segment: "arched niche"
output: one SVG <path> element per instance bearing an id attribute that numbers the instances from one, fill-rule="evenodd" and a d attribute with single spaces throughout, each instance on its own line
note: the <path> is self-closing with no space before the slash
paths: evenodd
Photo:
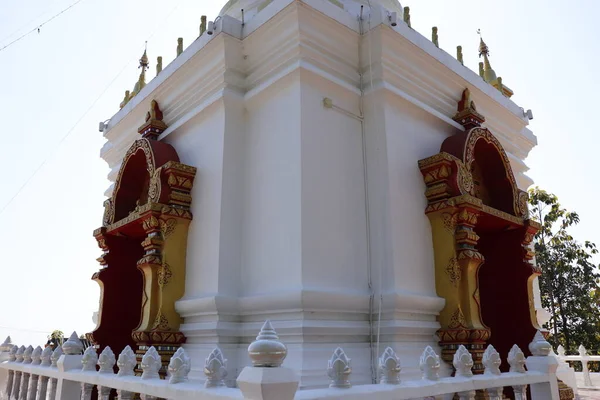
<path id="1" fill-rule="evenodd" d="M 178 330 L 182 320 L 175 308 L 175 302 L 184 295 L 187 237 L 188 228 L 192 217 L 190 210 L 192 189 L 196 172 L 195 168 L 180 163 L 176 150 L 169 144 L 155 140 L 166 127 L 157 103 L 153 101 L 145 123 L 139 130 L 142 137 L 134 142 L 124 156 L 111 198 L 105 201 L 103 225 L 93 233 L 104 254 L 98 259 L 102 268 L 91 278 L 99 283 L 101 290 L 100 308 L 97 327 L 89 336 L 92 341 L 101 347 L 109 346 L 118 353 L 127 345 L 144 348 L 151 345 L 166 349 L 165 358 L 173 348 L 185 343 L 185 336 Z"/>
<path id="2" fill-rule="evenodd" d="M 443 358 L 451 364 L 454 351 L 458 345 L 465 345 L 474 356 L 474 372 L 483 372 L 481 358 L 487 344 L 492 344 L 502 354 L 507 354 L 514 343 L 525 350 L 539 327 L 533 304 L 533 280 L 541 272 L 533 264 L 534 254 L 529 247 L 540 225 L 528 218 L 527 193 L 519 190 L 507 155 L 497 138 L 486 128 L 479 126 L 485 119 L 476 110 L 469 93 L 464 91 L 455 120 L 465 126 L 465 130 L 446 139 L 441 145 L 440 153 L 418 162 L 426 187 L 425 193 L 428 203 L 425 211 L 431 223 L 434 247 L 436 288 L 438 295 L 447 301 L 439 317 L 441 328 L 438 332 Z"/>

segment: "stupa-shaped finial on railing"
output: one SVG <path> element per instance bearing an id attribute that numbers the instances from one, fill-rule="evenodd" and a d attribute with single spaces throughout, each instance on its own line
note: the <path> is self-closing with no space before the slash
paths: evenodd
<path id="1" fill-rule="evenodd" d="M 396 385 L 400 383 L 400 374 L 401 370 L 400 361 L 395 352 L 391 347 L 387 347 L 379 359 L 379 368 L 381 376 L 380 380 L 380 384 L 391 384 Z"/>
<path id="2" fill-rule="evenodd" d="M 50 366 L 51 364 L 51 359 L 52 353 L 53 351 L 51 346 L 48 346 L 43 349 L 41 356 L 41 365 L 44 366 Z"/>
<path id="3" fill-rule="evenodd" d="M 502 362 L 501 357 L 497 350 L 491 345 L 488 346 L 483 354 L 482 361 L 483 366 L 484 365 L 485 369 L 484 374 L 487 375 L 501 375 L 500 367 Z"/>
<path id="4" fill-rule="evenodd" d="M 264 324 L 255 341 L 250 344 L 248 348 L 248 353 L 254 367 L 281 367 L 282 364 L 287 355 L 287 348 L 280 340 L 270 321 L 268 319 Z"/>
<path id="5" fill-rule="evenodd" d="M 330 385 L 331 388 L 350 388 L 351 384 L 349 378 L 352 371 L 350 363 L 352 361 L 347 356 L 342 348 L 338 347 L 334 352 L 331 359 L 328 362 L 328 370 L 327 368 L 328 375 L 331 380 Z"/>
<path id="6" fill-rule="evenodd" d="M 96 366 L 98 362 L 98 356 L 96 350 L 93 346 L 89 346 L 85 351 L 81 360 L 82 366 L 82 371 L 96 371 Z"/>
<path id="7" fill-rule="evenodd" d="M 10 352 L 13 346 L 12 341 L 10 336 L 7 336 L 7 337 L 4 342 L 0 345 L 0 352 Z"/>
<path id="8" fill-rule="evenodd" d="M 588 356 L 588 353 L 586 348 L 582 345 L 581 344 L 578 348 L 578 352 L 580 356 Z"/>
<path id="9" fill-rule="evenodd" d="M 204 370 L 207 379 L 205 383 L 205 387 L 208 388 L 219 387 L 224 386 L 224 379 L 227 375 L 227 359 L 225 359 L 223 353 L 219 348 L 215 348 L 210 354 L 205 361 Z"/>
<path id="10" fill-rule="evenodd" d="M 161 358 L 154 346 L 151 346 L 144 355 L 141 362 L 142 374 L 141 379 L 160 379 L 159 372 L 161 365 Z"/>
<path id="11" fill-rule="evenodd" d="M 126 346 L 120 354 L 117 361 L 117 365 L 119 369 L 117 376 L 134 376 L 134 369 L 136 365 L 136 357 L 130 346 Z"/>
<path id="12" fill-rule="evenodd" d="M 525 367 L 526 359 L 524 354 L 522 350 L 515 344 L 511 349 L 508 355 L 508 362 L 510 366 L 510 372 L 524 373 L 526 372 Z"/>
<path id="13" fill-rule="evenodd" d="M 9 355 L 9 361 L 14 362 L 16 361 L 16 354 L 19 349 L 19 347 L 15 345 L 14 344 L 10 350 Z"/>
<path id="14" fill-rule="evenodd" d="M 23 354 L 23 363 L 26 364 L 31 364 L 32 362 L 32 354 L 34 349 L 33 348 L 30 344 L 26 349 Z"/>
<path id="15" fill-rule="evenodd" d="M 116 363 L 116 359 L 114 353 L 111 348 L 108 346 L 103 350 L 98 358 L 97 364 L 99 367 L 99 373 L 105 373 L 114 374 L 114 366 Z"/>
<path id="16" fill-rule="evenodd" d="M 171 384 L 175 384 L 187 381 L 191 368 L 191 360 L 183 348 L 180 347 L 175 353 L 170 360 L 168 367 L 168 371 L 170 376 L 169 383 Z"/>
<path id="17" fill-rule="evenodd" d="M 439 355 L 435 352 L 431 346 L 427 346 L 422 354 L 420 358 L 420 368 L 423 374 L 423 379 L 432 380 L 439 380 L 440 359 Z"/>
<path id="18" fill-rule="evenodd" d="M 566 356 L 566 353 L 564 347 L 561 345 L 560 344 L 557 348 L 557 352 L 558 356 L 562 358 Z"/>
<path id="19" fill-rule="evenodd" d="M 63 343 L 62 348 L 65 355 L 78 355 L 82 353 L 83 349 L 83 345 L 76 332 L 73 332 L 70 336 L 68 340 Z"/>
<path id="20" fill-rule="evenodd" d="M 52 352 L 51 359 L 51 366 L 53 367 L 57 367 L 57 365 L 58 361 L 63 354 L 63 350 L 61 346 L 57 346 L 57 348 Z"/>
<path id="21" fill-rule="evenodd" d="M 547 356 L 551 353 L 552 348 L 549 342 L 547 342 L 542 333 L 538 330 L 535 335 L 532 341 L 529 345 L 529 349 L 533 356 Z"/>
<path id="22" fill-rule="evenodd" d="M 453 365 L 456 371 L 456 376 L 467 377 L 472 377 L 473 375 L 472 369 L 473 365 L 473 360 L 472 356 L 469 352 L 464 345 L 460 345 L 454 355 L 453 360 Z"/>
<path id="23" fill-rule="evenodd" d="M 37 346 L 33 351 L 31 355 L 31 360 L 32 365 L 39 365 L 41 364 L 42 348 L 39 346 Z"/>

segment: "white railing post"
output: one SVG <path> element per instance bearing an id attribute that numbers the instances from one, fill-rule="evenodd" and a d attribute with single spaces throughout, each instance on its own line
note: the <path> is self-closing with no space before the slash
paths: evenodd
<path id="1" fill-rule="evenodd" d="M 558 381 L 556 375 L 556 371 L 558 367 L 558 362 L 555 357 L 550 357 L 551 346 L 544 338 L 539 330 L 528 347 L 533 355 L 527 358 L 526 363 L 528 370 L 540 372 L 551 375 L 549 382 L 530 384 L 532 400 L 559 400 L 559 396 Z"/>
<path id="2" fill-rule="evenodd" d="M 472 356 L 468 350 L 462 345 L 460 345 L 454 355 L 453 360 L 453 365 L 456 371 L 455 376 L 459 377 L 468 378 L 473 377 L 472 368 L 474 363 L 473 362 Z M 460 392 L 458 394 L 460 400 L 475 400 L 476 390 Z"/>
<path id="3" fill-rule="evenodd" d="M 10 400 L 19 400 L 19 394 L 21 382 L 22 373 L 19 371 L 15 371 L 12 390 L 11 391 L 11 395 Z M 25 346 L 21 346 L 16 352 L 16 356 L 15 363 L 23 363 L 24 357 L 24 353 L 26 349 Z"/>
<path id="4" fill-rule="evenodd" d="M 29 382 L 30 374 L 23 372 L 21 378 L 21 383 L 18 400 L 27 400 L 28 391 L 29 387 Z M 33 348 L 30 344 L 26 349 L 23 354 L 23 364 L 32 364 L 32 358 Z"/>
<path id="5" fill-rule="evenodd" d="M 116 359 L 114 353 L 108 345 L 101 353 L 98 359 L 97 364 L 99 367 L 99 373 L 103 374 L 107 374 L 111 375 L 114 374 L 114 366 L 116 363 Z M 109 400 L 112 387 L 98 386 L 99 400 Z"/>
<path id="6" fill-rule="evenodd" d="M 513 345 L 508 355 L 508 360 L 510 367 L 510 372 L 525 374 L 526 373 L 525 366 L 526 361 L 525 356 L 521 349 L 517 345 Z M 527 395 L 526 393 L 527 385 L 517 385 L 512 387 L 515 395 L 515 400 L 527 400 Z"/>
<path id="7" fill-rule="evenodd" d="M 96 366 L 98 362 L 98 356 L 96 350 L 93 346 L 89 346 L 85 351 L 81 360 L 82 367 L 81 368 L 82 371 L 92 372 L 96 372 Z M 94 386 L 93 384 L 85 383 L 81 383 L 81 400 L 91 400 L 92 393 Z"/>
<path id="8" fill-rule="evenodd" d="M 119 369 L 117 375 L 121 377 L 128 376 L 134 376 L 134 370 L 136 363 L 136 357 L 130 346 L 126 346 L 120 354 L 117 361 L 117 365 Z M 117 392 L 119 400 L 132 400 L 135 393 L 123 390 L 118 390 Z"/>
<path id="9" fill-rule="evenodd" d="M 63 353 L 58 360 L 57 364 L 58 370 L 62 373 L 72 370 L 80 369 L 82 364 L 82 358 L 83 345 L 79 339 L 77 333 L 74 331 L 67 341 L 63 343 L 62 348 Z M 80 383 L 62 379 L 58 379 L 56 387 L 56 399 L 61 400 L 75 400 L 81 397 L 81 388 Z"/>
<path id="10" fill-rule="evenodd" d="M 60 358 L 63 354 L 62 347 L 58 346 L 52 353 L 51 358 L 51 368 L 58 369 L 58 362 Z M 58 379 L 53 377 L 50 381 L 50 389 L 48 395 L 48 400 L 55 400 L 56 398 L 58 383 Z"/>
<path id="11" fill-rule="evenodd" d="M 236 381 L 245 399 L 260 400 L 293 400 L 299 383 L 295 373 L 292 369 L 281 367 L 283 362 L 287 355 L 287 347 L 279 341 L 279 337 L 271 325 L 270 321 L 266 321 L 255 341 L 250 344 L 247 350 L 254 366 L 244 368 Z"/>
<path id="12" fill-rule="evenodd" d="M 438 354 L 437 355 L 431 346 L 427 346 L 422 354 L 420 358 L 420 368 L 423 374 L 423 379 L 435 381 L 439 380 L 440 358 Z"/>
<path id="13" fill-rule="evenodd" d="M 40 376 L 39 384 L 37 396 L 37 400 L 46 400 L 47 389 L 48 385 L 49 377 L 45 376 Z M 42 352 L 41 357 L 41 361 L 40 365 L 48 368 L 51 364 L 52 347 L 48 346 Z"/>
<path id="14" fill-rule="evenodd" d="M 501 374 L 500 368 L 501 362 L 501 358 L 498 352 L 491 344 L 486 349 L 483 355 L 482 362 L 485 368 L 484 375 L 491 376 L 500 376 Z M 486 391 L 489 396 L 489 400 L 502 400 L 503 394 L 503 387 L 498 387 L 494 388 L 488 388 Z"/>
<path id="15" fill-rule="evenodd" d="M 35 374 L 31 374 L 30 378 L 29 387 L 27 393 L 27 397 L 26 395 L 27 400 L 36 400 L 37 393 L 38 389 L 39 375 Z M 41 358 L 42 350 L 40 346 L 37 346 L 33 351 L 31 356 L 32 360 L 31 365 L 41 365 Z"/>
<path id="16" fill-rule="evenodd" d="M 15 372 L 11 368 L 8 372 L 8 375 L 2 399 L 5 400 L 11 400 L 11 394 L 13 387 L 13 383 Z M 16 353 L 18 349 L 18 346 L 12 344 L 9 352 L 8 361 L 12 363 L 16 361 Z"/>
<path id="17" fill-rule="evenodd" d="M 580 345 L 578 349 L 580 356 L 581 356 L 582 372 L 584 380 L 584 386 L 588 387 L 592 387 L 593 386 L 588 366 L 589 358 L 587 351 L 583 345 Z"/>
<path id="18" fill-rule="evenodd" d="M 328 362 L 328 367 L 327 371 L 330 378 L 331 379 L 330 388 L 350 388 L 351 384 L 349 378 L 352 370 L 350 365 L 351 359 L 348 358 L 343 349 L 338 347 L 334 352 L 331 359 Z"/>

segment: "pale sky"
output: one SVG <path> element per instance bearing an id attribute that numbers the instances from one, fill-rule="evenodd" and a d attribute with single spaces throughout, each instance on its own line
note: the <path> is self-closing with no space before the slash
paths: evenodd
<path id="1" fill-rule="evenodd" d="M 131 90 L 139 74 L 137 62 L 148 39 L 149 78 L 153 78 L 156 56 L 162 55 L 164 67 L 176 56 L 177 37 L 183 37 L 185 48 L 197 37 L 200 17 L 203 13 L 214 19 L 225 0 L 84 0 L 31 35 L 0 52 L 0 109 L 3 143 L 0 147 L 0 211 L 46 159 L 42 168 L 0 215 L 0 337 L 10 334 L 17 344 L 41 344 L 53 329 L 85 333 L 93 330 L 92 315 L 98 308 L 99 285 L 89 279 L 99 266 L 96 259 L 101 253 L 91 233 L 101 224 L 109 168 L 98 154 L 105 141 L 97 125 L 116 113 L 125 90 Z M 597 29 L 600 1 L 575 0 L 569 4 L 553 0 L 461 0 L 409 0 L 401 5 L 410 6 L 413 28 L 430 38 L 431 26 L 438 26 L 440 46 L 454 56 L 456 45 L 463 45 L 465 64 L 477 72 L 478 27 L 489 45 L 492 66 L 515 93 L 513 100 L 523 108 L 532 109 L 535 117 L 530 126 L 540 142 L 526 161 L 537 185 L 558 195 L 563 205 L 580 214 L 582 222 L 574 232 L 577 239 L 600 243 L 595 195 L 599 193 L 596 164 L 597 129 L 590 123 L 597 114 L 595 94 L 599 93 Z M 76 0 L 0 0 L 0 48 L 72 4 Z M 61 141 L 78 121 L 70 136 Z"/>

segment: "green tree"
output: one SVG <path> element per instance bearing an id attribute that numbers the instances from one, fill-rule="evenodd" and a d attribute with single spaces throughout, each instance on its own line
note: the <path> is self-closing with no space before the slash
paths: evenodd
<path id="1" fill-rule="evenodd" d="M 599 274 L 593 258 L 598 252 L 595 244 L 588 241 L 582 243 L 575 240 L 567 230 L 580 223 L 578 214 L 562 208 L 556 196 L 536 187 L 529 191 L 532 217 L 543 226 L 534 239 L 537 265 L 543 270 L 539 280 L 542 304 L 551 314 L 551 318 L 547 325 L 552 334 L 550 340 L 554 346 L 563 345 L 568 352 L 575 353 L 580 343 L 592 351 L 600 351 L 600 315 L 599 311 L 600 297 Z"/>

